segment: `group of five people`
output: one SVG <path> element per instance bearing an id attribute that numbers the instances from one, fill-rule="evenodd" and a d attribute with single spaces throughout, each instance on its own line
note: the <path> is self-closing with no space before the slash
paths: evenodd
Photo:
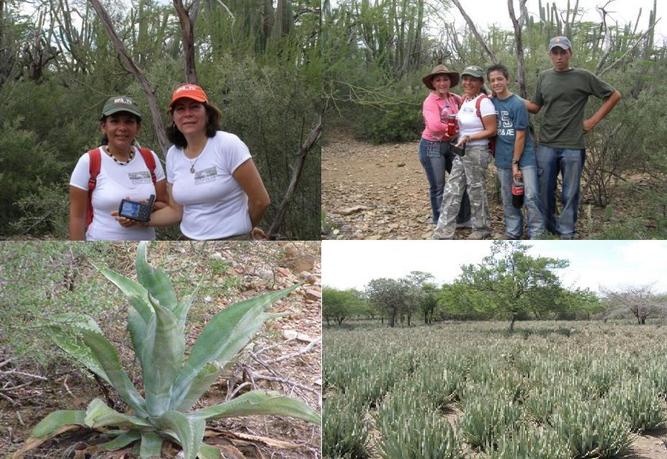
<path id="1" fill-rule="evenodd" d="M 564 239 L 575 238 L 581 179 L 585 158 L 585 134 L 596 126 L 621 99 L 620 93 L 591 72 L 571 67 L 572 45 L 568 37 L 558 36 L 549 41 L 549 57 L 554 67 L 539 74 L 533 101 L 524 100 L 509 90 L 510 76 L 507 68 L 501 64 L 492 65 L 485 71 L 477 66 L 468 66 L 460 74 L 438 64 L 422 81 L 431 90 L 423 104 L 425 126 L 419 146 L 420 158 L 428 179 L 435 239 L 453 239 L 457 227 L 473 228 L 469 239 L 482 239 L 490 236 L 488 205 L 486 194 L 486 173 L 491 156 L 489 148 L 491 141 L 495 146 L 495 161 L 503 205 L 506 239 L 519 239 L 523 237 L 524 225 L 523 208 L 526 214 L 527 237 L 542 238 L 545 230 Z M 528 112 L 544 112 L 538 145 L 530 131 Z M 605 100 L 599 109 L 589 118 L 585 119 L 585 106 L 590 95 Z M 513 204 L 512 187 L 519 182 L 523 188 L 523 205 Z M 562 177 L 561 212 L 556 216 L 556 186 L 559 173 Z M 449 91 L 461 81 L 463 98 Z M 485 93 L 485 76 L 493 92 L 491 97 Z M 452 130 L 452 122 L 456 123 L 455 134 Z M 450 174 L 445 183 L 445 171 Z"/>

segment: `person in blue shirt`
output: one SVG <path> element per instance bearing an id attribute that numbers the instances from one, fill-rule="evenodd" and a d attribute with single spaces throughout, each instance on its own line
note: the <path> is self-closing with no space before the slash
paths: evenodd
<path id="1" fill-rule="evenodd" d="M 544 232 L 544 222 L 542 205 L 539 195 L 537 166 L 533 139 L 528 128 L 528 112 L 523 99 L 509 91 L 509 71 L 503 64 L 495 64 L 487 69 L 487 77 L 494 94 L 492 100 L 497 113 L 497 131 L 495 155 L 495 164 L 500 182 L 505 224 L 505 231 L 507 239 L 520 239 L 523 235 L 524 222 L 522 210 L 525 208 L 528 238 L 533 239 L 542 237 Z M 513 181 L 522 181 L 524 186 L 524 196 L 523 209 L 514 207 L 512 201 L 512 191 Z"/>

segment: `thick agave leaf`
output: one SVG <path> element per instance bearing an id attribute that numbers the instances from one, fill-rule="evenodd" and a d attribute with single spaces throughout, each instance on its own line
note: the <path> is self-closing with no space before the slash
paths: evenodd
<path id="1" fill-rule="evenodd" d="M 163 440 L 160 436 L 155 433 L 148 432 L 141 435 L 140 459 L 147 459 L 160 458 Z"/>
<path id="2" fill-rule="evenodd" d="M 183 449 L 184 459 L 196 459 L 198 453 L 201 447 L 205 428 L 205 419 L 203 418 L 175 411 L 169 411 L 160 417 L 153 420 L 155 424 L 177 441 Z"/>
<path id="3" fill-rule="evenodd" d="M 174 408 L 179 411 L 187 411 L 198 401 L 200 397 L 204 395 L 210 386 L 216 381 L 221 369 L 216 363 L 207 363 L 204 367 L 194 379 L 191 384 L 182 402 Z"/>
<path id="4" fill-rule="evenodd" d="M 172 407 L 180 406 L 189 390 L 192 382 L 207 363 L 215 361 L 223 365 L 237 354 L 250 340 L 270 316 L 263 312 L 277 300 L 286 296 L 298 286 L 259 296 L 232 305 L 215 315 L 200 334 L 192 348 L 189 358 L 179 374 L 174 387 Z"/>
<path id="5" fill-rule="evenodd" d="M 109 407 L 101 400 L 97 398 L 90 402 L 87 408 L 84 421 L 85 425 L 91 428 L 98 428 L 111 425 L 126 428 L 135 428 L 140 429 L 153 427 L 149 423 L 140 418 L 123 414 L 116 411 Z"/>
<path id="6" fill-rule="evenodd" d="M 111 384 L 118 393 L 122 400 L 134 409 L 135 413 L 141 416 L 147 416 L 144 400 L 140 395 L 121 366 L 119 357 L 115 349 L 104 336 L 97 332 L 85 330 L 82 335 L 84 341 L 90 348 L 93 354 L 100 363 L 107 375 Z"/>
<path id="7" fill-rule="evenodd" d="M 60 410 L 52 412 L 48 415 L 34 427 L 31 433 L 31 437 L 38 438 L 45 438 L 53 435 L 61 428 L 68 425 L 78 425 L 85 426 L 85 412 L 81 410 Z"/>
<path id="8" fill-rule="evenodd" d="M 147 241 L 142 241 L 139 245 L 137 251 L 136 264 L 137 276 L 140 283 L 148 290 L 151 295 L 157 299 L 162 306 L 173 311 L 177 304 L 176 294 L 173 287 L 170 279 L 162 269 L 155 268 L 148 263 L 147 258 Z"/>
<path id="9" fill-rule="evenodd" d="M 125 447 L 140 439 L 142 435 L 137 431 L 131 431 L 120 434 L 116 437 L 110 441 L 99 445 L 98 447 L 103 450 L 108 451 L 114 451 Z"/>
<path id="10" fill-rule="evenodd" d="M 178 372 L 182 366 L 185 346 L 185 338 L 183 332 L 179 329 L 178 320 L 172 312 L 159 304 L 151 302 L 156 314 L 156 324 L 154 336 L 153 353 L 150 359 L 151 363 L 149 368 L 144 373 L 144 386 L 146 398 L 146 407 L 150 416 L 155 417 L 160 416 L 170 408 L 172 386 Z"/>
<path id="11" fill-rule="evenodd" d="M 251 391 L 227 402 L 195 411 L 193 415 L 199 416 L 205 419 L 213 419 L 225 417 L 257 415 L 276 415 L 296 417 L 312 423 L 320 424 L 320 418 L 319 414 L 302 401 L 291 398 L 272 391 Z"/>
<path id="12" fill-rule="evenodd" d="M 139 313 L 145 323 L 148 323 L 153 314 L 153 310 L 148 303 L 148 292 L 146 288 L 140 284 L 120 274 L 106 268 L 98 268 L 98 270 L 122 291 L 128 298 L 133 306 Z M 141 300 L 135 302 L 136 299 Z"/>
<path id="13" fill-rule="evenodd" d="M 54 321 L 48 327 L 50 337 L 55 344 L 81 364 L 110 384 L 109 378 L 99 362 L 90 349 L 81 339 L 81 331 L 86 329 L 95 331 L 101 333 L 99 326 L 92 318 L 85 317 L 66 315 L 51 319 Z"/>

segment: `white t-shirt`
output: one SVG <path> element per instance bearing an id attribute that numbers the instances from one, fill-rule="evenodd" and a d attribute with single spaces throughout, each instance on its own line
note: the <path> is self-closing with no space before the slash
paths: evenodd
<path id="1" fill-rule="evenodd" d="M 219 130 L 213 138 L 209 138 L 204 148 L 196 158 L 188 159 L 181 148 L 172 146 L 167 153 L 166 165 L 168 182 L 173 185 L 172 192 L 174 201 L 183 206 L 183 214 L 180 229 L 186 237 L 197 240 L 218 239 L 249 233 L 252 229 L 248 208 L 248 197 L 232 174 L 242 164 L 251 158 L 248 148 L 236 135 Z"/>
<path id="2" fill-rule="evenodd" d="M 134 146 L 134 157 L 127 165 L 117 164 L 100 146 L 101 165 L 95 188 L 92 194 L 93 220 L 86 230 L 86 240 L 155 240 L 155 229 L 137 225 L 127 228 L 122 227 L 110 213 L 118 210 L 121 200 L 126 198 L 137 201 L 147 200 L 151 194 L 157 194 L 151 178 L 150 172 L 138 149 Z M 71 176 L 70 185 L 83 190 L 88 190 L 90 156 L 86 153 L 80 157 Z M 156 165 L 155 170 L 156 181 L 165 180 L 164 170 L 156 154 L 151 151 Z"/>
<path id="3" fill-rule="evenodd" d="M 460 136 L 471 135 L 483 131 L 484 127 L 482 121 L 477 114 L 476 105 L 476 99 L 484 95 L 480 94 L 474 99 L 464 101 L 459 110 L 457 116 L 460 132 Z M 496 114 L 494 104 L 486 97 L 481 101 L 480 108 L 481 116 L 484 117 Z M 483 146 L 488 144 L 488 139 L 468 141 L 467 145 L 481 145 Z"/>

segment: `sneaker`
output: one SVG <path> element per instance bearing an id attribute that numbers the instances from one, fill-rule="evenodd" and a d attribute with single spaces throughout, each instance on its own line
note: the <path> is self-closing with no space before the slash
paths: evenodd
<path id="1" fill-rule="evenodd" d="M 472 224 L 471 220 L 467 220 L 466 222 L 461 223 L 457 223 L 456 226 L 457 229 L 472 229 Z"/>
<path id="2" fill-rule="evenodd" d="M 489 231 L 486 231 L 474 230 L 468 237 L 469 240 L 482 240 L 487 238 L 491 235 Z"/>
<path id="3" fill-rule="evenodd" d="M 451 240 L 454 238 L 453 235 L 448 235 L 441 231 L 437 230 L 435 230 L 432 236 L 433 241 L 434 240 Z"/>

